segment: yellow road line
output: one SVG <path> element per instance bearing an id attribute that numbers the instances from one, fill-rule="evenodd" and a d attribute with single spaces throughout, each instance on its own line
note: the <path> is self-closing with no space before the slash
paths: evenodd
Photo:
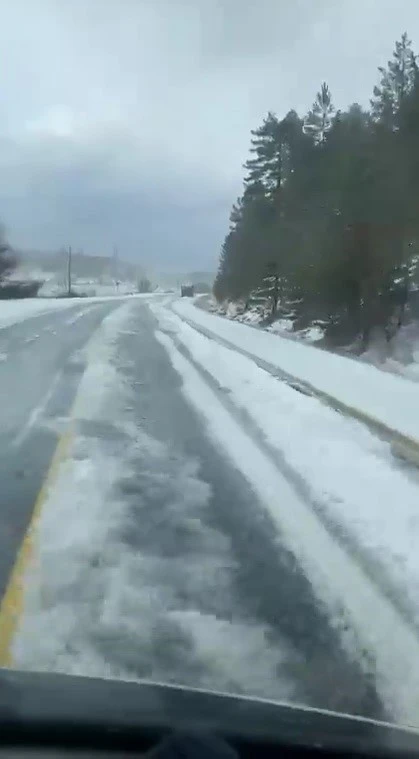
<path id="1" fill-rule="evenodd" d="M 74 436 L 74 431 L 72 423 L 59 439 L 47 473 L 35 502 L 29 525 L 18 552 L 15 563 L 11 572 L 6 590 L 0 604 L 0 667 L 11 667 L 13 663 L 12 656 L 12 643 L 23 611 L 24 597 L 24 580 L 27 569 L 33 555 L 33 538 L 36 525 L 39 518 L 50 487 L 56 479 L 59 467 L 67 454 Z"/>
<path id="2" fill-rule="evenodd" d="M 27 530 L 19 549 L 4 595 L 0 602 L 0 667 L 9 667 L 13 666 L 12 651 L 13 639 L 18 627 L 24 604 L 24 582 L 28 566 L 33 556 L 33 539 L 36 526 L 50 488 L 56 479 L 59 467 L 67 455 L 74 438 L 74 426 L 77 415 L 76 411 L 79 395 L 78 388 L 69 413 L 70 423 L 59 439 L 48 470 L 35 502 Z M 99 328 L 95 330 L 84 349 L 88 354 L 90 347 L 94 343 L 98 330 L 103 328 L 103 320 Z M 126 305 L 111 310 L 111 313 Z"/>

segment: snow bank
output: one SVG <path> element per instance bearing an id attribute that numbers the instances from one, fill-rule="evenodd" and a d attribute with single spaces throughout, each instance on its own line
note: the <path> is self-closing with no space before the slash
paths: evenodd
<path id="1" fill-rule="evenodd" d="M 266 323 L 270 314 L 269 310 L 262 305 L 254 305 L 247 308 L 244 301 L 229 301 L 221 306 L 214 299 L 201 303 L 195 301 L 196 305 L 208 312 L 224 316 L 231 320 L 261 328 L 267 331 L 290 337 L 292 339 L 299 340 L 303 342 L 314 343 L 324 338 L 325 331 L 319 323 L 315 323 L 305 329 L 294 330 L 295 321 L 290 315 L 277 319 L 267 326 Z"/>
<path id="2" fill-rule="evenodd" d="M 108 294 L 104 293 L 92 297 L 74 298 L 32 298 L 13 300 L 0 300 L 0 329 L 18 323 L 35 316 L 42 315 L 49 312 L 84 306 L 90 303 L 97 303 L 109 301 L 114 302 L 135 299 L 145 299 L 157 297 L 152 293 L 147 294 L 129 293 Z"/>
<path id="3" fill-rule="evenodd" d="M 29 299 L 9 300 L 0 300 L 0 328 L 7 327 L 31 317 L 56 310 L 62 310 L 79 304 L 72 299 L 56 299 L 27 298 Z"/>
<path id="4" fill-rule="evenodd" d="M 374 367 L 352 359 L 324 351 L 262 331 L 252 329 L 248 326 L 200 310 L 190 303 L 176 301 L 173 306 L 175 312 L 238 348 L 266 362 L 334 399 L 338 402 L 404 436 L 412 439 L 419 444 L 419 397 L 417 384 L 406 379 L 388 374 Z"/>

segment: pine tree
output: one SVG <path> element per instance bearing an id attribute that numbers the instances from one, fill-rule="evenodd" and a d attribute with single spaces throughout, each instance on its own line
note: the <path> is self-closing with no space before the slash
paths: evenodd
<path id="1" fill-rule="evenodd" d="M 379 71 L 381 75 L 380 84 L 374 88 L 374 96 L 371 101 L 372 115 L 375 121 L 380 122 L 389 128 L 396 129 L 398 125 L 398 113 L 403 100 L 411 91 L 415 82 L 417 68 L 416 59 L 411 46 L 411 42 L 408 37 L 406 32 L 396 44 L 392 59 L 388 63 L 387 68 L 379 67 Z"/>
<path id="2" fill-rule="evenodd" d="M 276 116 L 271 112 L 269 112 L 261 127 L 251 132 L 252 136 L 250 152 L 255 156 L 246 161 L 244 168 L 249 172 L 245 178 L 245 186 L 262 186 L 265 192 L 268 196 L 275 192 L 280 185 L 282 172 L 282 155 L 280 133 L 280 125 Z"/>
<path id="3" fill-rule="evenodd" d="M 327 134 L 332 127 L 334 108 L 332 104 L 330 91 L 327 84 L 323 82 L 314 102 L 312 108 L 304 120 L 304 124 L 303 129 L 306 134 L 311 134 L 316 144 L 324 143 Z"/>
<path id="4" fill-rule="evenodd" d="M 359 333 L 366 344 L 372 329 L 377 326 L 389 333 L 392 324 L 401 322 L 411 279 L 418 276 L 419 236 L 419 73 L 409 39 L 406 34 L 396 44 L 392 59 L 386 68 L 380 68 L 380 84 L 374 91 L 370 114 L 354 103 L 347 111 L 335 112 L 328 86 L 324 82 L 310 112 L 303 120 L 292 110 L 281 121 L 271 111 L 251 136 L 251 156 L 247 162 L 243 193 L 232 209 L 229 231 L 223 245 L 215 287 L 217 298 L 247 298 L 251 292 L 263 297 L 274 316 L 277 305 L 292 308 L 302 325 L 318 318 L 329 325 L 329 333 L 345 334 L 347 340 Z"/>

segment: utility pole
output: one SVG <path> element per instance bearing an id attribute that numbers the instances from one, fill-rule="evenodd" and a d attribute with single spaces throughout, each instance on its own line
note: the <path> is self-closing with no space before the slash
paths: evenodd
<path id="1" fill-rule="evenodd" d="M 71 269 L 72 265 L 72 249 L 69 245 L 68 254 L 67 266 L 68 272 L 67 270 L 68 290 L 68 295 L 70 298 L 72 289 L 71 286 L 71 277 L 72 273 Z"/>

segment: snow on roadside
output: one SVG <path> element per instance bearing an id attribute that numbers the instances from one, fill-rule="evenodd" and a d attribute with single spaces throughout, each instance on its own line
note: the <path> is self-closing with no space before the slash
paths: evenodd
<path id="1" fill-rule="evenodd" d="M 31 298 L 12 300 L 4 300 L 0 299 L 0 329 L 18 323 L 35 316 L 39 316 L 54 311 L 64 310 L 71 308 L 82 307 L 88 304 L 99 304 L 102 302 L 112 302 L 142 299 L 150 299 L 157 298 L 152 294 L 122 294 L 106 295 L 78 298 Z"/>
<path id="2" fill-rule="evenodd" d="M 0 329 L 23 321 L 33 316 L 41 315 L 56 310 L 62 310 L 79 304 L 72 299 L 56 299 L 26 298 L 28 299 L 10 300 L 0 300 Z"/>
<path id="3" fill-rule="evenodd" d="M 419 705 L 419 638 L 384 595 L 380 593 L 368 577 L 328 532 L 309 505 L 299 497 L 290 483 L 227 410 L 190 362 L 179 353 L 171 337 L 161 332 L 156 335 L 168 352 L 174 367 L 183 379 L 183 392 L 188 400 L 204 418 L 210 435 L 247 479 L 258 497 L 276 522 L 281 538 L 293 552 L 320 600 L 328 609 L 331 621 L 341 633 L 342 641 L 351 656 L 361 659 L 367 650 L 373 659 L 377 687 L 385 705 L 394 720 L 407 724 L 416 724 Z M 174 332 L 173 325 L 162 319 L 162 329 Z"/>
<path id="4" fill-rule="evenodd" d="M 264 625 L 235 613 L 231 575 L 236 569 L 229 538 L 208 525 L 204 519 L 211 495 L 210 485 L 201 478 L 198 462 L 144 432 L 133 414 L 135 391 L 128 382 L 130 359 L 120 351 L 120 335 L 134 335 L 138 317 L 132 300 L 108 315 L 84 352 L 86 367 L 72 412 L 73 438 L 70 451 L 59 469 L 57 480 L 50 486 L 34 536 L 34 562 L 26 574 L 25 609 L 13 647 L 13 663 L 16 668 L 126 679 L 146 678 L 280 698 L 295 698 L 295 691 L 289 675 L 278 676 L 289 663 L 288 648 L 271 645 Z M 225 599 L 225 613 L 217 607 L 217 598 Z"/>
<path id="5" fill-rule="evenodd" d="M 279 451 L 289 466 L 303 478 L 317 507 L 368 553 L 380 566 L 385 568 L 401 595 L 408 599 L 414 617 L 419 627 L 419 556 L 417 548 L 419 541 L 419 477 L 412 473 L 407 474 L 395 465 L 388 444 L 378 439 L 362 424 L 336 413 L 315 398 L 303 395 L 270 375 L 248 358 L 218 344 L 190 327 L 173 314 L 154 307 L 154 312 L 188 349 L 192 355 L 216 380 L 238 407 L 243 408 L 262 431 L 267 441 Z"/>
<path id="6" fill-rule="evenodd" d="M 259 330 L 255 330 L 245 325 L 203 311 L 192 304 L 177 300 L 173 305 L 175 312 L 239 348 L 272 365 L 320 391 L 382 423 L 391 429 L 396 431 L 419 442 L 418 388 L 416 384 L 404 378 L 397 377 L 366 364 L 346 357 L 324 351 Z"/>
<path id="7" fill-rule="evenodd" d="M 293 328 L 293 320 L 285 318 L 281 318 L 273 322 L 267 329 L 272 332 L 277 333 L 288 333 L 292 332 Z"/>
<path id="8" fill-rule="evenodd" d="M 330 346 L 331 351 L 374 366 L 382 371 L 391 373 L 403 377 L 412 381 L 419 382 L 419 352 L 418 319 L 416 318 L 410 323 L 403 326 L 388 343 L 383 332 L 378 340 L 373 338 L 368 349 L 359 355 L 357 341 L 347 345 L 334 349 Z M 255 306 L 245 309 L 245 303 L 229 302 L 225 305 L 219 305 L 213 296 L 210 300 L 201 302 L 195 298 L 195 304 L 203 310 L 213 314 L 221 315 L 244 324 L 248 324 L 283 337 L 310 344 L 318 342 L 325 337 L 325 322 L 317 321 L 306 328 L 294 330 L 295 321 L 291 318 L 278 318 L 267 326 L 263 324 L 266 319 L 266 313 L 261 306 Z M 321 347 L 327 348 L 327 344 Z"/>
<path id="9" fill-rule="evenodd" d="M 324 330 L 318 325 L 313 325 L 305 330 L 301 330 L 299 333 L 303 339 L 307 342 L 312 343 L 316 342 L 320 340 L 324 337 Z"/>
<path id="10" fill-rule="evenodd" d="M 385 336 L 379 333 L 374 335 L 368 350 L 361 354 L 357 360 L 368 362 L 374 365 L 381 370 L 402 376 L 412 381 L 419 382 L 419 324 L 418 320 L 412 320 L 409 324 L 403 325 L 391 339 L 388 343 Z"/>
<path id="11" fill-rule="evenodd" d="M 200 296 L 194 301 L 197 306 L 205 311 L 226 317 L 230 320 L 253 326 L 300 342 L 314 343 L 324 338 L 325 330 L 319 322 L 312 324 L 308 327 L 296 330 L 294 330 L 295 320 L 289 316 L 275 319 L 272 323 L 267 324 L 268 317 L 270 312 L 267 308 L 260 304 L 247 307 L 244 301 L 229 301 L 223 305 L 218 304 L 215 298 L 211 297 L 200 304 Z"/>

